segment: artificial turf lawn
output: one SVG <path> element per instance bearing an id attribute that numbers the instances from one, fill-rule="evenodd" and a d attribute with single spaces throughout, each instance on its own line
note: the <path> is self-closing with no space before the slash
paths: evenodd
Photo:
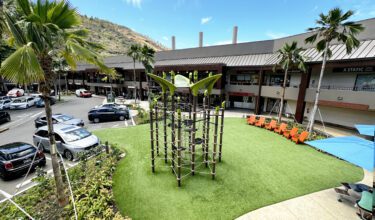
<path id="1" fill-rule="evenodd" d="M 361 169 L 346 162 L 327 155 L 305 145 L 297 145 L 281 136 L 263 129 L 247 125 L 244 119 L 234 118 L 226 118 L 223 145 L 223 162 L 218 164 L 216 180 L 212 180 L 210 176 L 199 174 L 193 177 L 189 176 L 182 180 L 182 187 L 177 187 L 176 179 L 169 168 L 164 166 L 164 162 L 160 161 L 155 173 L 151 173 L 149 124 L 127 128 L 103 130 L 95 132 L 101 139 L 116 143 L 127 152 L 127 156 L 119 163 L 114 176 L 114 194 L 117 205 L 123 215 L 136 219 L 233 219 L 258 208 L 310 193 L 340 185 L 340 182 L 353 182 L 361 180 L 363 173 Z"/>

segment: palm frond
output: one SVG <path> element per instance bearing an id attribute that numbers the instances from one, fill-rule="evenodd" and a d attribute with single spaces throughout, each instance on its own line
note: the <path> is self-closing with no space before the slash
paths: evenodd
<path id="1" fill-rule="evenodd" d="M 314 43 L 316 40 L 318 36 L 317 32 L 316 34 L 314 34 L 310 36 L 305 39 L 305 43 Z"/>
<path id="2" fill-rule="evenodd" d="M 16 19 L 9 14 L 10 13 L 5 12 L 4 15 L 6 22 L 7 25 L 10 33 L 13 38 L 15 44 L 21 46 L 27 44 L 27 40 L 25 35 L 24 33 L 17 23 Z"/>
<path id="3" fill-rule="evenodd" d="M 38 60 L 38 58 L 33 49 L 30 43 L 19 48 L 5 60 L 3 61 L 0 73 L 1 76 L 10 81 L 19 84 L 28 84 L 32 82 L 40 81 L 44 80 L 44 73 Z"/>

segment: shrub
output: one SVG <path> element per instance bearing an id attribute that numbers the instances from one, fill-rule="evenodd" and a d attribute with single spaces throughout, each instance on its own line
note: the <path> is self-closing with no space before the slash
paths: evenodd
<path id="1" fill-rule="evenodd" d="M 79 219 L 124 219 L 118 212 L 114 204 L 112 189 L 112 175 L 119 160 L 122 153 L 114 144 L 109 154 L 102 153 L 98 154 L 82 154 L 80 164 L 68 171 L 73 191 L 76 206 Z M 32 216 L 36 219 L 74 219 L 74 211 L 72 203 L 63 208 L 58 207 L 55 196 L 54 179 L 46 177 L 46 172 L 41 169 L 36 169 L 37 177 L 32 180 L 39 184 L 14 198 L 14 200 Z M 5 208 L 0 214 L 0 219 L 25 219 L 25 215 L 12 204 L 2 203 L 1 209 Z M 70 195 L 67 186 L 66 193 Z M 95 155 L 90 159 L 89 155 Z"/>

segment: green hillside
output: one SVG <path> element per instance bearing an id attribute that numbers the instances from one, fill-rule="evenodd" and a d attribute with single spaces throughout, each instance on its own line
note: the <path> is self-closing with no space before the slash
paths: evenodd
<path id="1" fill-rule="evenodd" d="M 99 43 L 105 46 L 105 50 L 101 52 L 103 56 L 109 56 L 114 55 L 125 54 L 127 49 L 131 44 L 135 43 L 146 44 L 151 47 L 158 51 L 168 49 L 160 43 L 153 40 L 148 37 L 134 31 L 129 28 L 96 18 L 84 16 L 82 16 L 82 26 L 90 31 L 89 40 Z"/>

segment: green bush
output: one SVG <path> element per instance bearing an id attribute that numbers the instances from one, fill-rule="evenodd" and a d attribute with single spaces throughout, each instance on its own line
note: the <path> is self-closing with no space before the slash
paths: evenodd
<path id="1" fill-rule="evenodd" d="M 116 146 L 111 146 L 111 150 L 109 154 L 101 153 L 89 159 L 89 154 L 82 154 L 80 164 L 68 171 L 73 191 L 77 211 L 79 219 L 124 219 L 118 212 L 114 203 L 112 189 L 112 175 L 119 160 L 122 153 Z M 58 207 L 56 200 L 54 182 L 53 178 L 47 178 L 46 172 L 41 169 L 36 169 L 37 176 L 34 180 L 38 185 L 23 193 L 13 199 L 35 219 L 74 219 L 74 211 L 72 203 L 63 208 Z M 8 202 L 1 204 L 0 209 L 4 209 L 0 214 L 0 219 L 27 219 L 24 214 L 13 205 Z M 67 185 L 66 186 L 66 193 L 70 195 Z"/>

